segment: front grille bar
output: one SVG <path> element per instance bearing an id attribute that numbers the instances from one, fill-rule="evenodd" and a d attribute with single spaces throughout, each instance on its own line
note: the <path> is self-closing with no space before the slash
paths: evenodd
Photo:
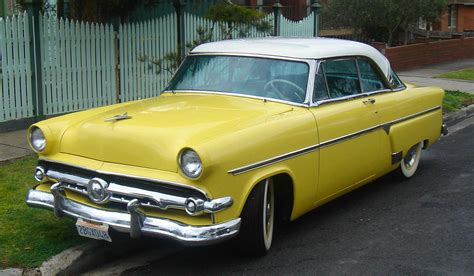
<path id="1" fill-rule="evenodd" d="M 128 205 L 129 203 L 138 201 L 141 206 L 155 208 L 162 210 L 172 209 L 185 210 L 187 214 L 194 216 L 206 213 L 214 213 L 230 207 L 233 202 L 232 197 L 225 197 L 212 200 L 203 200 L 192 196 L 186 197 L 168 194 L 160 192 L 134 187 L 126 186 L 112 182 L 107 186 L 107 191 L 110 195 L 107 201 Z M 91 179 L 74 174 L 62 172 L 54 169 L 46 169 L 38 166 L 37 170 L 43 170 L 46 177 L 57 182 L 57 188 L 66 189 L 89 197 L 88 186 Z"/>

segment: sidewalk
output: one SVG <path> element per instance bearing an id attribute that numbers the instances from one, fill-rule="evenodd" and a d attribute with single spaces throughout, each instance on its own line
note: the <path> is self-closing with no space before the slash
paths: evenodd
<path id="1" fill-rule="evenodd" d="M 438 86 L 446 90 L 458 90 L 474 94 L 474 81 L 460 80 L 449 79 L 439 78 L 434 78 L 434 76 L 447 72 L 460 70 L 465 69 L 470 67 L 474 67 L 474 59 L 468 59 L 464 60 L 454 61 L 453 62 L 437 64 L 425 66 L 416 69 L 398 72 L 398 74 L 403 81 L 409 82 L 417 85 L 424 86 Z"/>
<path id="2" fill-rule="evenodd" d="M 18 131 L 4 133 L 0 133 L 0 162 L 14 159 L 22 157 L 33 153 L 28 144 L 27 139 L 27 130 L 22 130 Z"/>

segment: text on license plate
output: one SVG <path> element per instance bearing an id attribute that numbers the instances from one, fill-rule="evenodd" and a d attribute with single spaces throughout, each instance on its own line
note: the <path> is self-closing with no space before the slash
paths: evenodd
<path id="1" fill-rule="evenodd" d="M 101 240 L 105 240 L 110 242 L 112 241 L 108 233 L 109 225 L 105 224 L 96 223 L 87 221 L 83 219 L 79 218 L 76 223 L 76 227 L 79 235 L 82 236 L 94 239 Z"/>

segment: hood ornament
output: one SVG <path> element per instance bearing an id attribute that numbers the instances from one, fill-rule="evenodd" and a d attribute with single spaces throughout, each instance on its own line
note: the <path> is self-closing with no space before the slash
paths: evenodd
<path id="1" fill-rule="evenodd" d="M 115 115 L 112 117 L 108 118 L 103 121 L 107 122 L 112 121 L 116 121 L 128 119 L 131 119 L 132 117 L 128 115 L 128 112 L 125 112 L 125 113 L 117 115 Z"/>

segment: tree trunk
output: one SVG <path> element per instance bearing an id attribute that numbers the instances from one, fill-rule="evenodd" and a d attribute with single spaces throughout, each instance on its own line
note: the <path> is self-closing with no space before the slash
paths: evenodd
<path id="1" fill-rule="evenodd" d="M 408 27 L 406 23 L 405 22 L 404 31 L 404 45 L 407 45 L 408 43 Z"/>
<path id="2" fill-rule="evenodd" d="M 390 45 L 390 47 L 394 45 L 392 45 L 393 41 L 393 32 L 390 28 L 389 30 L 389 36 L 388 41 L 387 43 L 389 47 Z"/>

